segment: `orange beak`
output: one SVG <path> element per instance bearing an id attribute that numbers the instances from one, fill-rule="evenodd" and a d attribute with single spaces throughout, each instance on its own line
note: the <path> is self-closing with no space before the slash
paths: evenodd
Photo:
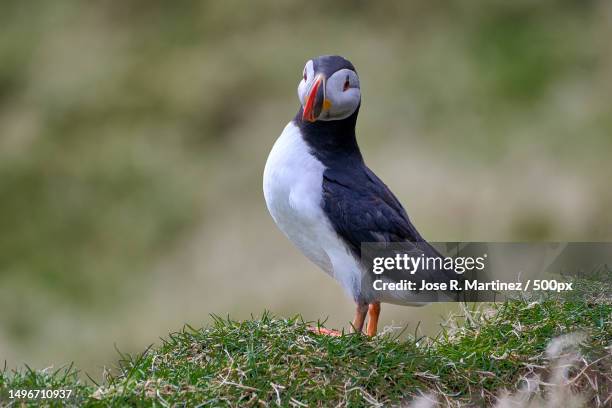
<path id="1" fill-rule="evenodd" d="M 323 109 L 325 98 L 325 83 L 323 75 L 318 75 L 315 80 L 308 95 L 303 111 L 302 120 L 304 121 L 315 122 L 321 113 Z"/>

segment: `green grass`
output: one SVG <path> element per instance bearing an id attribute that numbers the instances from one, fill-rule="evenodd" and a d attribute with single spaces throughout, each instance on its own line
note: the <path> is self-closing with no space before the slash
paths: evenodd
<path id="1" fill-rule="evenodd" d="M 572 392 L 581 392 L 593 403 L 602 402 L 611 391 L 610 374 L 612 366 L 609 349 L 612 339 L 612 304 L 581 301 L 565 302 L 549 299 L 541 302 L 513 301 L 494 305 L 451 318 L 436 339 L 408 337 L 400 339 L 397 332 L 383 334 L 371 339 L 360 335 L 346 335 L 336 338 L 313 334 L 308 330 L 309 324 L 300 318 L 280 319 L 265 313 L 262 317 L 240 322 L 216 317 L 210 327 L 199 329 L 187 327 L 163 340 L 161 345 L 149 348 L 137 356 L 122 355 L 115 374 L 107 374 L 103 385 L 85 384 L 72 367 L 55 371 L 38 372 L 28 369 L 18 372 L 0 372 L 0 403 L 7 398 L 9 389 L 69 388 L 74 390 L 73 405 L 100 406 L 165 406 L 185 402 L 190 406 L 201 404 L 205 406 L 301 406 L 334 406 L 341 403 L 356 406 L 399 403 L 423 392 L 429 392 L 458 404 L 462 402 L 492 403 L 503 389 L 514 390 L 528 374 L 539 374 L 545 383 L 551 374 L 552 356 L 546 350 L 553 338 L 570 333 L 581 332 L 585 339 L 579 346 L 582 361 L 569 372 L 568 377 L 574 379 Z M 588 380 L 597 379 L 597 392 L 593 391 Z M 59 401 L 48 404 L 59 406 Z"/>

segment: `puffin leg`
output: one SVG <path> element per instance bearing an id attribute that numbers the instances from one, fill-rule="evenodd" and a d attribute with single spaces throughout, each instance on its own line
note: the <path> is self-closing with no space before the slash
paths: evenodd
<path id="1" fill-rule="evenodd" d="M 356 311 L 354 321 L 353 319 L 352 326 L 353 332 L 358 333 L 362 332 L 366 316 L 368 309 L 367 303 L 358 303 L 356 307 Z"/>
<path id="2" fill-rule="evenodd" d="M 376 335 L 378 322 L 379 317 L 381 308 L 380 307 L 380 302 L 375 302 L 368 305 L 368 322 L 366 331 L 367 335 L 371 337 Z"/>

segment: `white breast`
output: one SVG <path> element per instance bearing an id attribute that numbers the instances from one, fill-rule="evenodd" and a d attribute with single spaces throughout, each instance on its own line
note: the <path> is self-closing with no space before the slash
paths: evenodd
<path id="1" fill-rule="evenodd" d="M 337 279 L 352 297 L 357 299 L 361 281 L 361 269 L 353 256 L 331 226 L 321 206 L 322 198 L 322 179 L 325 166 L 312 155 L 297 126 L 291 122 L 285 128 L 270 152 L 264 171 L 263 185 L 264 195 L 269 212 L 279 228 L 306 256 L 323 270 Z"/>

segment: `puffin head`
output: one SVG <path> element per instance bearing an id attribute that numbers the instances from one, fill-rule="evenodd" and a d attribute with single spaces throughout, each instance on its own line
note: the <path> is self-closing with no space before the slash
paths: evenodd
<path id="1" fill-rule="evenodd" d="M 303 76 L 298 86 L 298 95 L 302 108 L 302 120 L 307 122 L 324 121 L 332 121 L 345 119 L 355 113 L 359 107 L 361 99 L 359 79 L 355 69 L 351 62 L 340 56 L 327 55 L 317 57 L 307 61 L 303 71 Z"/>

